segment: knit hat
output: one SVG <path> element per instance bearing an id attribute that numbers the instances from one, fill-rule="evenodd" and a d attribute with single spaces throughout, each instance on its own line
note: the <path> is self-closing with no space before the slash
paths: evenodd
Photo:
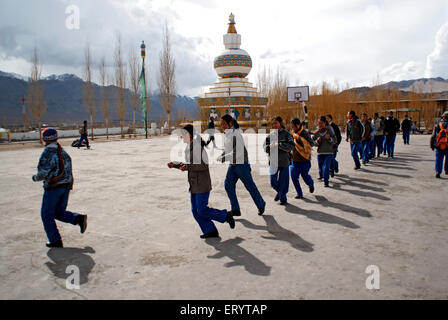
<path id="1" fill-rule="evenodd" d="M 56 129 L 50 128 L 46 128 L 43 132 L 43 141 L 54 141 L 58 139 L 58 134 Z"/>

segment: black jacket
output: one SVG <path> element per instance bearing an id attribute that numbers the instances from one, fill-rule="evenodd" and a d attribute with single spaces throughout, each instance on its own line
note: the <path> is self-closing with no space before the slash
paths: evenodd
<path id="1" fill-rule="evenodd" d="M 334 132 L 337 139 L 337 145 L 341 145 L 340 144 L 342 140 L 342 137 L 340 129 L 338 125 L 336 125 L 333 121 L 331 124 L 331 128 L 332 127 Z"/>
<path id="2" fill-rule="evenodd" d="M 397 133 L 400 129 L 400 124 L 398 120 L 396 118 L 392 117 L 393 118 L 388 117 L 384 122 L 385 126 L 385 135 L 396 135 Z"/>
<path id="3" fill-rule="evenodd" d="M 401 126 L 401 130 L 404 131 L 410 131 L 412 126 L 412 122 L 408 119 L 406 119 L 402 121 Z"/>

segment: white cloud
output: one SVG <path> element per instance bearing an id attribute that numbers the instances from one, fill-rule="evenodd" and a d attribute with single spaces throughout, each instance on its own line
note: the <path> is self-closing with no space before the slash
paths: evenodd
<path id="1" fill-rule="evenodd" d="M 435 46 L 432 52 L 428 55 L 427 60 L 425 76 L 428 77 L 435 77 L 439 76 L 447 78 L 448 74 L 448 21 L 439 29 L 436 35 L 435 40 Z"/>

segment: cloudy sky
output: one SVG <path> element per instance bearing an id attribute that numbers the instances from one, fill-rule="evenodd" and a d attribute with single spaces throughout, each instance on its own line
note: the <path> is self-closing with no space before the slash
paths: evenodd
<path id="1" fill-rule="evenodd" d="M 381 82 L 438 76 L 448 79 L 448 0 L 321 0 L 307 1 L 265 0 L 56 0 L 0 0 L 0 70 L 25 75 L 30 73 L 29 63 L 33 46 L 37 46 L 44 65 L 43 75 L 73 73 L 82 77 L 83 53 L 86 43 L 90 43 L 95 63 L 104 55 L 111 65 L 117 33 L 121 34 L 126 54 L 132 49 L 138 52 L 141 39 L 146 41 L 149 52 L 149 66 L 153 89 L 157 86 L 155 79 L 164 23 L 168 24 L 172 37 L 173 50 L 177 65 L 176 70 L 178 93 L 195 96 L 214 83 L 217 77 L 213 69 L 213 58 L 223 50 L 222 35 L 226 32 L 229 13 L 235 13 L 238 33 L 242 34 L 242 48 L 249 52 L 255 65 L 248 79 L 255 83 L 257 73 L 263 65 L 282 70 L 287 76 L 291 85 L 315 85 L 323 80 L 352 86 L 371 85 L 378 76 Z M 68 6 L 79 7 L 80 29 L 67 29 L 67 22 L 73 22 L 71 11 L 66 11 Z"/>

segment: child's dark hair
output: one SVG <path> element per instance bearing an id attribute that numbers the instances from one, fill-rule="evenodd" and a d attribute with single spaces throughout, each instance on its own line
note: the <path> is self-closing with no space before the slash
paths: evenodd
<path id="1" fill-rule="evenodd" d="M 290 122 L 296 126 L 302 125 L 301 124 L 301 122 L 299 118 L 294 118 L 291 120 L 292 121 Z"/>
<path id="2" fill-rule="evenodd" d="M 228 114 L 226 114 L 221 117 L 222 121 L 223 120 L 230 126 L 231 121 L 233 123 L 233 127 L 236 129 L 240 128 L 239 127 L 239 125 L 237 121 Z"/>
<path id="3" fill-rule="evenodd" d="M 285 126 L 283 125 L 283 121 L 282 117 L 278 116 L 276 116 L 272 118 L 272 121 L 276 121 L 279 122 L 282 128 L 285 129 Z"/>
<path id="4" fill-rule="evenodd" d="M 324 122 L 327 127 L 329 124 L 326 118 L 326 116 L 322 116 L 318 119 L 323 122 Z"/>

